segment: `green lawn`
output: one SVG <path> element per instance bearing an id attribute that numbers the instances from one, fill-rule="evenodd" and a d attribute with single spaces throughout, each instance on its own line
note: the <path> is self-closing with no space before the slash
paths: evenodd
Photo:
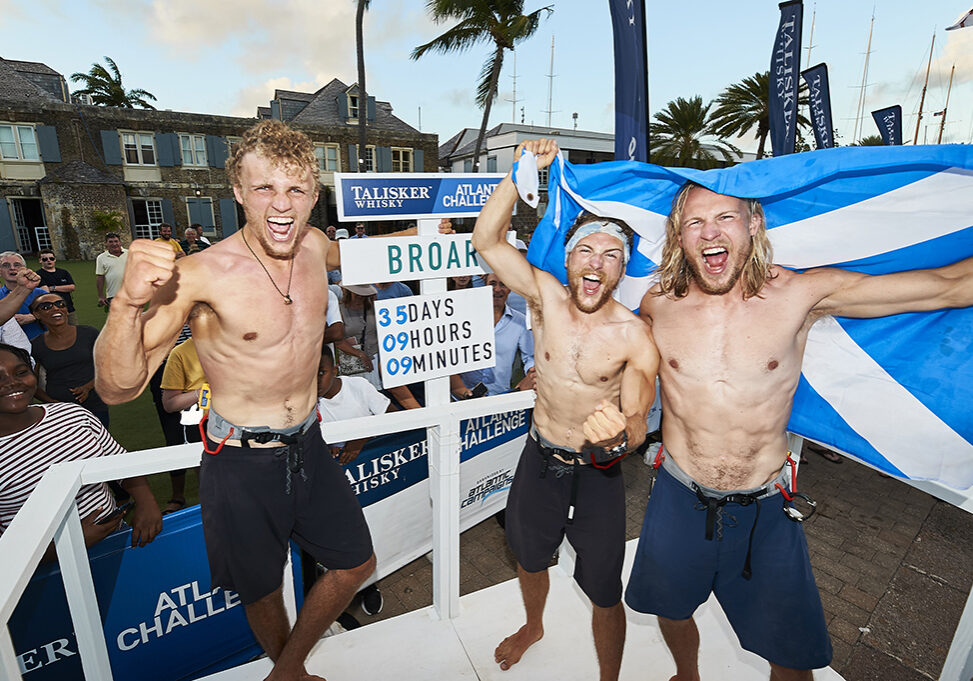
<path id="1" fill-rule="evenodd" d="M 147 388 L 140 396 L 131 402 L 110 407 L 111 420 L 109 431 L 122 446 L 131 451 L 165 446 L 162 432 L 151 396 Z M 76 291 L 72 296 L 78 316 L 78 323 L 102 329 L 107 315 L 104 309 L 97 306 L 97 292 L 94 272 L 96 264 L 92 261 L 59 261 L 57 266 L 70 272 L 76 284 Z M 161 507 L 171 494 L 169 474 L 150 475 L 150 484 Z M 186 488 L 188 503 L 197 503 L 198 493 L 197 476 L 192 471 L 188 476 Z M 36 259 L 27 259 L 28 267 L 35 270 L 40 267 Z"/>

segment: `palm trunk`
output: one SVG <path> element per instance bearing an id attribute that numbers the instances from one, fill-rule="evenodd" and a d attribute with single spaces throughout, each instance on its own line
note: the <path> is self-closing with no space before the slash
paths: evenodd
<path id="1" fill-rule="evenodd" d="M 480 129 L 477 139 L 473 160 L 474 166 L 474 172 L 479 172 L 479 158 L 488 122 L 493 100 L 496 96 L 499 77 L 502 68 L 503 52 L 504 47 L 497 45 L 493 68 L 491 73 L 489 93 L 484 105 L 484 111 Z"/>
<path id="2" fill-rule="evenodd" d="M 358 84 L 358 173 L 367 171 L 366 154 L 367 140 L 367 123 L 368 101 L 366 88 L 363 37 L 363 19 L 365 10 L 366 0 L 358 0 L 356 19 L 356 41 Z"/>
<path id="3" fill-rule="evenodd" d="M 763 131 L 759 133 L 759 141 L 756 159 L 761 159 L 764 157 L 765 149 L 765 144 L 768 133 L 767 131 Z"/>

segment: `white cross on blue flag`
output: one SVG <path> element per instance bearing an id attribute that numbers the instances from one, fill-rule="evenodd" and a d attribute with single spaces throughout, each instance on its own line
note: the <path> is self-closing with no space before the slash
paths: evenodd
<path id="1" fill-rule="evenodd" d="M 973 147 L 966 145 L 892 147 L 849 147 L 819 150 L 741 164 L 727 169 L 703 171 L 624 161 L 575 166 L 558 157 L 550 168 L 548 207 L 531 240 L 528 261 L 565 281 L 564 233 L 581 210 L 625 220 L 638 234 L 637 245 L 618 291 L 619 300 L 634 310 L 652 281 L 651 273 L 661 256 L 666 215 L 679 188 L 689 179 L 717 193 L 761 200 L 776 263 L 796 270 L 828 265 L 871 274 L 943 266 L 973 255 Z M 811 328 L 788 430 L 854 455 L 896 476 L 939 481 L 960 490 L 973 486 L 973 307 L 871 319 L 823 318 Z"/>

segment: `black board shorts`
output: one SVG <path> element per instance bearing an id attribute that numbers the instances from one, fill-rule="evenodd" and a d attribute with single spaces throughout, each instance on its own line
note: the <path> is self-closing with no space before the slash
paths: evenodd
<path id="1" fill-rule="evenodd" d="M 222 447 L 218 454 L 202 453 L 199 491 L 204 535 L 213 585 L 238 592 L 243 605 L 252 604 L 280 587 L 290 538 L 328 569 L 350 569 L 365 563 L 373 553 L 371 538 L 361 507 L 338 462 L 331 456 L 315 421 L 304 436 L 303 453 L 303 472 L 291 472 L 289 494 L 287 483 L 287 447 L 263 448 Z M 207 438 L 207 448 L 212 452 L 219 444 Z"/>
<path id="2" fill-rule="evenodd" d="M 554 468 L 549 467 L 541 478 L 546 458 L 534 437 L 528 436 L 513 481 L 506 506 L 506 533 L 509 544 L 521 567 L 528 572 L 545 571 L 565 535 L 577 553 L 574 578 L 584 592 L 597 607 L 611 607 L 619 603 L 622 595 L 621 575 L 624 558 L 625 530 L 625 487 L 620 465 L 602 471 L 590 465 L 574 465 L 575 472 L 558 476 Z M 568 512 L 574 475 L 579 475 L 576 504 L 573 522 L 568 524 Z"/>

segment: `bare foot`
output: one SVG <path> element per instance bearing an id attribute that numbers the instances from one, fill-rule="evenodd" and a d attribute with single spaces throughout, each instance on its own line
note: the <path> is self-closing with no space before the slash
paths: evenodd
<path id="1" fill-rule="evenodd" d="M 495 660 L 502 670 L 507 670 L 519 661 L 526 650 L 534 643 L 540 640 L 543 636 L 543 630 L 536 632 L 529 631 L 526 623 L 514 634 L 504 639 L 495 650 Z"/>

